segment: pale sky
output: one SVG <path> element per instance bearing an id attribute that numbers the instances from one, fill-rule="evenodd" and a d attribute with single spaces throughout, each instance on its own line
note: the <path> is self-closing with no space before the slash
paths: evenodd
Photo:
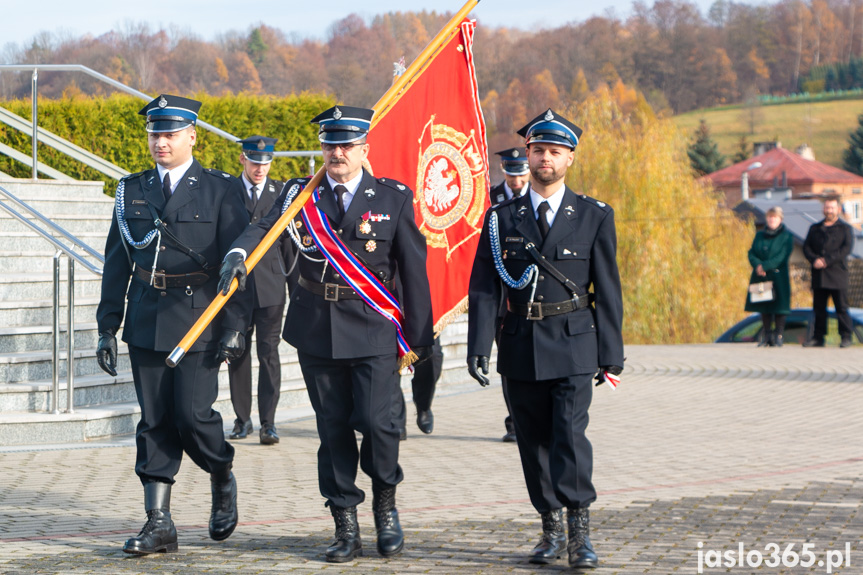
<path id="1" fill-rule="evenodd" d="M 463 5 L 462 0 L 413 1 L 379 0 L 352 1 L 340 0 L 260 0 L 256 2 L 245 0 L 165 0 L 138 4 L 121 0 L 0 0 L 0 48 L 11 42 L 18 45 L 28 44 L 41 30 L 75 37 L 89 34 L 96 37 L 131 22 L 147 22 L 152 29 L 177 26 L 206 40 L 214 40 L 219 34 L 231 31 L 245 32 L 261 23 L 280 29 L 288 35 L 295 33 L 302 37 L 325 39 L 329 25 L 353 12 L 365 17 L 392 11 L 457 11 Z M 538 3 L 527 0 L 482 0 L 472 14 L 481 25 L 502 26 L 531 30 L 556 27 L 568 22 L 579 21 L 614 10 L 619 17 L 626 17 L 630 12 L 633 0 L 544 0 Z M 714 0 L 694 0 L 704 15 Z M 760 3 L 764 0 L 756 0 L 749 3 Z"/>

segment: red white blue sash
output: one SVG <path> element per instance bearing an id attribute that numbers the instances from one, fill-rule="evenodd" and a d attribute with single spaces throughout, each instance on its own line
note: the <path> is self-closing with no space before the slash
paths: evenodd
<path id="1" fill-rule="evenodd" d="M 397 331 L 399 369 L 409 366 L 417 359 L 416 354 L 411 351 L 404 337 L 402 327 L 403 315 L 398 301 L 374 275 L 353 254 L 334 231 L 327 217 L 316 205 L 320 197 L 319 187 L 313 194 L 312 201 L 305 204 L 300 212 L 307 229 L 315 244 L 327 260 L 361 298 L 376 311 L 394 324 Z"/>

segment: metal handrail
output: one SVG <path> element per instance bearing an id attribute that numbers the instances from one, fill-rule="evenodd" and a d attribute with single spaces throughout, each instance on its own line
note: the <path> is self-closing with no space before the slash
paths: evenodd
<path id="1" fill-rule="evenodd" d="M 67 246 L 41 227 L 7 204 L 0 197 L 0 206 L 17 220 L 32 230 L 56 248 L 53 267 L 53 299 L 52 342 L 52 413 L 59 414 L 60 324 L 60 257 L 65 254 L 69 259 L 68 271 L 67 318 L 67 402 L 66 413 L 74 412 L 74 294 L 75 262 L 82 264 L 86 269 L 99 276 L 103 275 L 103 270 L 89 262 L 72 247 Z M 35 217 L 78 247 L 104 264 L 104 256 L 76 237 L 0 186 L 0 194 L 29 212 Z"/>
<path id="2" fill-rule="evenodd" d="M 15 196 L 0 185 L 0 193 L 19 206 L 28 211 L 40 221 L 86 252 L 97 260 L 104 265 L 104 257 L 101 252 L 94 249 Z M 102 270 L 81 257 L 75 252 L 57 240 L 49 233 L 32 223 L 24 216 L 12 208 L 8 207 L 0 201 L 0 205 L 20 221 L 32 229 L 47 240 L 54 244 L 56 248 L 62 251 L 69 257 L 86 266 L 92 272 L 98 275 L 102 275 Z"/>
<path id="3" fill-rule="evenodd" d="M 14 71 L 21 72 L 32 71 L 32 81 L 31 88 L 33 132 L 32 136 L 33 174 L 33 179 L 37 178 L 36 168 L 37 162 L 37 123 L 38 105 L 37 101 L 38 75 L 39 70 L 48 71 L 81 72 L 108 84 L 118 90 L 134 96 L 147 102 L 151 101 L 153 97 L 147 94 L 134 89 L 122 83 L 83 65 L 75 64 L 21 64 L 15 65 L 5 64 L 0 66 L 0 71 Z M 314 157 L 323 154 L 319 151 L 276 151 L 273 156 L 282 157 L 310 157 L 310 172 L 314 174 Z M 240 138 L 198 119 L 197 125 L 234 143 L 239 142 Z"/>

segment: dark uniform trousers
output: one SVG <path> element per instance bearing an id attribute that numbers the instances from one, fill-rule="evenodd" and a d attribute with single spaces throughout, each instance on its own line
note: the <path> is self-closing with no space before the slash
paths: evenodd
<path id="1" fill-rule="evenodd" d="M 432 351 L 432 357 L 425 361 L 414 366 L 414 372 L 411 383 L 413 402 L 418 410 L 426 411 L 431 409 L 437 382 L 442 374 L 443 354 L 439 338 L 435 338 Z M 405 429 L 407 413 L 405 400 L 400 385 L 396 390 L 393 405 L 393 418 L 399 429 Z"/>
<path id="2" fill-rule="evenodd" d="M 563 507 L 571 508 L 588 507 L 597 497 L 592 481 L 592 447 L 585 434 L 592 395 L 592 379 L 599 366 L 623 366 L 621 285 L 616 260 L 616 236 L 612 209 L 605 204 L 566 189 L 552 227 L 543 241 L 528 194 L 493 207 L 487 215 L 472 270 L 469 291 L 468 355 L 489 356 L 495 335 L 498 342 L 497 371 L 506 378 L 505 393 L 511 411 L 524 474 L 532 504 L 541 513 Z M 535 261 L 526 246 L 533 243 L 542 255 L 585 293 L 595 292 L 595 304 L 565 313 L 528 318 L 525 310 L 514 311 L 512 306 L 524 308 L 530 302 L 531 284 L 520 290 L 505 288 L 494 266 L 489 228 L 491 212 L 497 213 L 502 262 L 510 277 L 517 279 Z M 558 304 L 569 301 L 573 294 L 547 271 L 540 268 L 534 300 L 536 304 Z M 506 296 L 509 308 L 500 322 L 501 300 Z"/>
<path id="3" fill-rule="evenodd" d="M 246 333 L 246 343 L 245 352 L 240 359 L 230 363 L 228 368 L 231 399 L 236 418 L 243 422 L 250 421 L 252 404 L 252 376 L 251 345 L 253 333 L 257 333 L 256 348 L 259 365 L 257 395 L 260 424 L 274 424 L 275 414 L 280 397 L 281 377 L 281 365 L 278 350 L 286 300 L 286 277 L 282 270 L 284 259 L 289 258 L 290 240 L 284 233 L 264 255 L 250 274 L 248 290 L 255 294 L 250 329 Z M 262 185 L 262 190 L 258 201 L 254 203 L 246 192 L 242 195 L 249 217 L 250 223 L 254 224 L 269 212 L 282 190 L 284 183 L 268 178 Z"/>
<path id="4" fill-rule="evenodd" d="M 101 298 L 97 311 L 98 331 L 115 333 L 125 318 L 122 340 L 128 344 L 137 398 L 142 411 L 136 439 L 138 449 L 136 471 L 143 483 L 154 481 L 173 483 L 184 450 L 206 472 L 219 472 L 230 467 L 235 450 L 225 441 L 221 416 L 211 408 L 218 394 L 218 366 L 215 359 L 223 329 L 245 332 L 253 300 L 245 293 L 235 295 L 191 346 L 177 367 L 169 369 L 164 360 L 217 295 L 218 266 L 232 243 L 249 221 L 240 197 L 240 180 L 220 171 L 203 169 L 195 159 L 166 203 L 156 168 L 123 178 L 125 219 L 133 239 L 140 242 L 154 227 L 152 207 L 171 233 L 206 260 L 206 267 L 163 236 L 159 250 L 158 269 L 173 277 L 164 286 L 152 285 L 140 275 L 150 273 L 156 252 L 157 240 L 140 250 L 124 244 L 115 212 L 107 240 Z M 175 284 L 187 277 L 190 285 Z"/>
<path id="5" fill-rule="evenodd" d="M 298 351 L 298 358 L 316 417 L 321 444 L 318 454 L 319 485 L 328 505 L 351 507 L 364 501 L 364 492 L 355 485 L 358 462 L 371 478 L 375 489 L 395 486 L 404 476 L 398 464 L 399 432 L 393 419 L 393 404 L 398 388 L 396 329 L 393 324 L 360 299 L 340 299 L 332 301 L 306 287 L 324 283 L 348 286 L 331 265 L 325 265 L 320 251 L 308 255 L 296 254 L 300 280 L 296 284 L 289 278 L 290 301 L 282 337 Z M 432 346 L 433 324 L 427 272 L 425 239 L 415 224 L 411 190 L 402 184 L 385 178 L 375 179 L 366 171 L 345 215 L 340 217 L 335 197 L 326 177 L 319 187 L 319 199 L 315 205 L 326 215 L 339 237 L 381 281 L 399 283 L 400 289 L 394 292 L 404 313 L 403 332 L 409 346 Z M 302 189 L 309 179 L 288 180 L 284 190 L 269 213 L 247 229 L 233 246 L 250 253 L 279 217 L 286 195 Z M 293 222 L 304 246 L 313 244 L 299 215 Z M 354 430 L 363 434 L 358 455 Z M 285 269 L 291 269 L 293 261 L 285 261 Z"/>

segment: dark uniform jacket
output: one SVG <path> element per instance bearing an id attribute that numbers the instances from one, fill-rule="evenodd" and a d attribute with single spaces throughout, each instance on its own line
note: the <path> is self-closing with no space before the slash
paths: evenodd
<path id="1" fill-rule="evenodd" d="M 505 190 L 505 182 L 501 182 L 501 183 L 495 186 L 490 189 L 490 202 L 492 206 L 497 205 L 506 201 L 507 197 Z"/>
<path id="2" fill-rule="evenodd" d="M 148 204 L 153 206 L 170 231 L 187 246 L 204 257 L 208 265 L 210 279 L 204 284 L 191 287 L 170 287 L 160 291 L 137 275 L 129 261 L 149 272 L 152 268 L 157 242 L 156 238 L 145 248 L 140 250 L 126 244 L 120 232 L 115 211 L 106 244 L 101 299 L 97 311 L 98 328 L 100 332 L 117 330 L 126 315 L 122 339 L 128 344 L 155 351 L 171 352 L 216 296 L 220 264 L 230 245 L 248 224 L 248 215 L 241 200 L 242 184 L 236 177 L 216 170 L 205 170 L 194 159 L 166 206 L 157 169 L 152 169 L 125 177 L 125 215 L 133 240 L 140 241 L 155 227 Z M 245 332 L 251 306 L 251 297 L 234 296 L 188 351 L 193 352 L 216 348 L 223 328 Z M 200 264 L 163 236 L 160 249 L 157 270 L 170 274 L 183 274 L 204 271 Z"/>
<path id="3" fill-rule="evenodd" d="M 499 233 L 504 265 L 510 276 L 517 280 L 533 261 L 525 246 L 529 241 L 540 247 L 540 252 L 562 273 L 584 290 L 595 293 L 595 305 L 565 314 L 549 316 L 541 320 L 527 320 L 525 314 L 506 313 L 498 342 L 498 372 L 508 378 L 520 380 L 545 380 L 595 372 L 599 366 L 623 366 L 621 285 L 616 260 L 616 238 L 613 210 L 602 202 L 574 193 L 567 188 L 551 229 L 543 243 L 529 194 L 508 201 L 487 212 L 471 275 L 469 290 L 469 311 L 468 355 L 489 356 L 492 344 L 500 299 L 507 292 L 510 302 L 527 305 L 530 299 L 531 285 L 522 290 L 504 289 L 493 260 L 489 232 L 489 217 L 493 210 L 498 215 Z M 541 268 L 534 301 L 542 303 L 556 303 L 568 300 L 573 296 L 564 285 Z"/>
<path id="4" fill-rule="evenodd" d="M 812 267 L 812 289 L 835 289 L 844 290 L 848 288 L 848 275 L 847 258 L 853 249 L 854 239 L 852 227 L 841 219 L 831 226 L 825 226 L 823 220 L 811 226 L 803 246 L 804 255 L 811 264 L 820 257 L 824 258 L 827 264 L 826 268 L 819 270 Z"/>
<path id="5" fill-rule="evenodd" d="M 409 347 L 430 346 L 433 342 L 433 323 L 428 279 L 426 269 L 426 241 L 415 223 L 412 191 L 398 182 L 384 178 L 376 179 L 364 171 L 362 180 L 342 221 L 338 221 L 338 206 L 327 179 L 320 184 L 321 195 L 317 205 L 327 216 L 342 240 L 382 281 L 392 281 L 398 276 L 402 293 L 393 293 L 401 303 L 404 316 L 403 331 Z M 338 359 L 393 354 L 397 351 L 395 326 L 363 301 L 355 299 L 332 302 L 303 288 L 290 285 L 291 296 L 283 336 L 295 348 L 318 357 Z M 289 180 L 269 214 L 248 228 L 233 246 L 250 252 L 279 217 L 285 197 L 295 185 L 300 191 L 307 182 L 307 178 Z M 321 252 L 317 251 L 308 255 L 297 254 L 300 277 L 309 282 L 348 285 L 330 266 L 324 264 Z M 383 216 L 382 221 L 370 221 L 371 229 L 366 232 L 360 230 L 365 214 Z M 298 214 L 294 220 L 301 238 L 309 234 Z"/>
<path id="6" fill-rule="evenodd" d="M 279 240 L 270 248 L 256 265 L 249 277 L 251 283 L 254 287 L 254 308 L 261 308 L 284 305 L 286 301 L 286 275 L 290 269 L 284 268 L 284 261 L 290 260 L 290 238 L 284 232 Z M 247 191 L 243 189 L 242 197 L 249 216 L 250 223 L 254 224 L 267 214 L 271 209 L 284 186 L 284 182 L 276 181 L 269 178 L 263 183 L 261 196 L 254 207 Z"/>

